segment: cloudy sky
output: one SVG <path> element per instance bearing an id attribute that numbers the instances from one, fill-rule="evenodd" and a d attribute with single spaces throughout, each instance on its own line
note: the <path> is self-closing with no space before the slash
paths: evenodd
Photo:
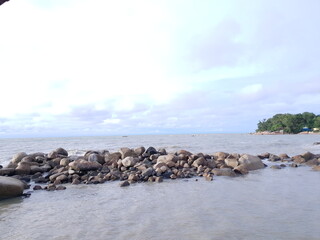
<path id="1" fill-rule="evenodd" d="M 249 132 L 255 131 L 258 121 L 278 113 L 296 113 L 310 111 L 320 115 L 320 0 L 263 0 L 259 1 L 245 0 L 121 0 L 117 1 L 99 0 L 11 0 L 0 6 L 0 79 L 1 83 L 0 104 L 0 137 L 67 136 L 90 135 L 128 135 L 133 134 Z"/>

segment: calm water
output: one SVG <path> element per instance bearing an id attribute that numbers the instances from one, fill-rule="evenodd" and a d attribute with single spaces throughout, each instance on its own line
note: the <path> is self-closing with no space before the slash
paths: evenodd
<path id="1" fill-rule="evenodd" d="M 231 178 L 225 177 L 215 177 L 214 181 L 208 182 L 202 179 L 176 180 L 168 180 L 162 183 L 146 183 L 134 184 L 127 188 L 120 188 L 117 182 L 110 182 L 100 185 L 67 185 L 67 190 L 58 192 L 34 191 L 29 199 L 16 198 L 0 202 L 0 239 L 140 239 L 300 239 L 320 239 L 320 208 L 319 204 L 320 194 L 320 173 L 313 171 L 308 167 L 275 170 L 268 168 L 252 172 L 244 177 Z M 207 135 L 182 135 L 106 137 L 60 138 L 34 139 L 0 139 L 0 164 L 6 164 L 11 156 L 20 151 L 29 153 L 42 151 L 47 152 L 61 146 L 74 154 L 80 154 L 84 151 L 90 149 L 115 151 L 124 146 L 132 147 L 145 146 L 163 147 L 172 152 L 181 149 L 185 149 L 195 152 L 211 153 L 219 151 L 256 154 L 267 152 L 278 154 L 286 152 L 290 156 L 308 151 L 320 154 L 320 146 L 312 143 L 320 141 L 320 135 L 288 136 L 256 136 L 244 134 L 209 134 Z"/>

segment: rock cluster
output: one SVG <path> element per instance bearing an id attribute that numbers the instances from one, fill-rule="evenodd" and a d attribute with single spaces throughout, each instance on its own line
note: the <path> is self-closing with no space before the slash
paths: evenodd
<path id="1" fill-rule="evenodd" d="M 135 149 L 123 148 L 116 152 L 102 151 L 88 151 L 82 156 L 69 156 L 67 151 L 63 148 L 59 148 L 49 153 L 39 153 L 27 154 L 23 152 L 16 154 L 12 159 L 8 166 L 0 169 L 0 176 L 13 176 L 27 182 L 31 181 L 35 183 L 34 190 L 40 190 L 45 189 L 49 191 L 56 190 L 62 190 L 66 188 L 60 185 L 65 183 L 78 184 L 97 184 L 117 180 L 122 181 L 119 186 L 126 186 L 136 182 L 161 182 L 165 179 L 190 178 L 196 176 L 204 177 L 207 180 L 212 181 L 214 176 L 234 176 L 246 174 L 250 171 L 260 169 L 266 166 L 261 159 L 267 159 L 274 162 L 282 161 L 291 162 L 291 165 L 296 167 L 300 164 L 312 165 L 316 171 L 320 168 L 320 156 L 308 152 L 304 154 L 291 157 L 285 154 L 277 155 L 267 153 L 256 156 L 244 154 L 217 152 L 211 155 L 202 153 L 194 154 L 185 150 L 181 150 L 175 153 L 167 153 L 165 149 L 160 149 L 139 147 Z"/>

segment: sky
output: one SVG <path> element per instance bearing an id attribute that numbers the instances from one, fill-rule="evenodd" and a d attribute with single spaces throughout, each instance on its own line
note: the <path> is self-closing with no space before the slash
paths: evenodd
<path id="1" fill-rule="evenodd" d="M 0 6 L 0 137 L 33 137 L 148 134 L 213 133 L 240 133 L 255 132 L 258 121 L 280 113 L 300 113 L 308 111 L 320 115 L 320 0 L 255 0 L 201 0 L 121 0 L 117 1 L 99 0 L 11 0 Z"/>

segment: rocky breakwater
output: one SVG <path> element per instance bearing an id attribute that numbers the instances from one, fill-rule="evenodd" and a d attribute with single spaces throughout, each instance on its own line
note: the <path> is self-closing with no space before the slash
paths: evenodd
<path id="1" fill-rule="evenodd" d="M 164 149 L 160 149 L 139 147 L 135 149 L 123 148 L 116 152 L 110 152 L 106 150 L 100 151 L 88 151 L 82 156 L 69 156 L 67 151 L 63 148 L 59 148 L 49 153 L 37 153 L 27 154 L 22 152 L 15 155 L 10 162 L 7 167 L 0 169 L 0 176 L 11 176 L 26 182 L 31 182 L 34 190 L 64 190 L 66 183 L 77 184 L 99 184 L 108 181 L 121 180 L 120 186 L 128 186 L 133 183 L 142 182 L 161 182 L 165 179 L 190 178 L 196 176 L 203 177 L 207 180 L 212 181 L 214 176 L 228 176 L 233 177 L 246 174 L 250 171 L 260 169 L 266 166 L 261 159 L 268 158 L 275 161 L 278 159 L 285 159 L 293 164 L 314 163 L 316 167 L 319 167 L 319 160 L 316 155 L 305 154 L 290 158 L 287 156 L 278 156 L 270 154 L 264 154 L 257 156 L 247 154 L 243 154 L 219 152 L 212 154 L 207 154 L 199 153 L 195 154 L 185 150 L 181 150 L 175 153 L 169 153 Z"/>

